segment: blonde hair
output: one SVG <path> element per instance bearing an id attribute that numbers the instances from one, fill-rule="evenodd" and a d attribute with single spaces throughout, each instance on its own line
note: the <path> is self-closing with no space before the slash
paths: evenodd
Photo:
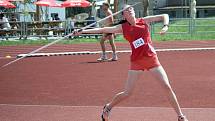
<path id="1" fill-rule="evenodd" d="M 110 4 L 108 2 L 104 2 L 103 5 L 108 6 L 106 7 L 110 8 Z"/>

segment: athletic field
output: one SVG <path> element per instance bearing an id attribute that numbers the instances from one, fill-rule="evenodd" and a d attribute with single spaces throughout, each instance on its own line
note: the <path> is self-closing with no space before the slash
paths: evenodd
<path id="1" fill-rule="evenodd" d="M 57 44 L 44 49 L 31 57 L 27 57 L 0 69 L 0 121 L 101 121 L 100 117 L 102 110 L 104 104 L 111 100 L 114 95 L 123 89 L 127 77 L 127 73 L 129 66 L 129 59 L 130 51 L 128 43 L 116 43 L 119 57 L 119 61 L 107 62 L 98 62 L 95 60 L 99 57 L 100 49 L 99 43 L 92 43 L 90 44 L 81 44 L 61 45 Z M 215 121 L 215 76 L 214 72 L 215 66 L 215 41 L 170 41 L 166 42 L 155 42 L 154 44 L 160 61 L 167 73 L 172 86 L 177 96 L 183 111 L 190 121 Z M 110 121 L 177 121 L 177 117 L 167 100 L 162 89 L 157 81 L 151 77 L 149 73 L 145 72 L 137 83 L 135 90 L 132 96 L 113 109 L 110 116 Z M 41 46 L 31 46 L 0 46 L 0 67 L 16 59 L 17 55 L 29 53 Z M 110 46 L 106 43 L 108 50 L 111 50 Z"/>

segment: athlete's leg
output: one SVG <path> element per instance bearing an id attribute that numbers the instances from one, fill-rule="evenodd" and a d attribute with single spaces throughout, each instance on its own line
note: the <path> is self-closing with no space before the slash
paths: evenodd
<path id="1" fill-rule="evenodd" d="M 134 87 L 136 80 L 138 80 L 140 75 L 142 71 L 129 70 L 128 73 L 128 75 L 124 90 L 124 91 L 121 92 L 115 95 L 113 99 L 112 99 L 110 103 L 106 104 L 106 106 L 104 110 L 102 116 L 105 117 L 103 118 L 107 120 L 109 111 L 116 105 L 131 95 L 134 88 Z"/>
<path id="2" fill-rule="evenodd" d="M 118 104 L 120 102 L 124 99 L 128 97 L 132 94 L 135 84 L 136 80 L 138 80 L 142 71 L 130 70 L 128 71 L 128 75 L 126 83 L 124 89 L 125 90 L 121 92 L 115 95 L 115 96 L 112 100 L 108 105 L 109 105 L 109 108 L 111 108 Z"/>
<path id="3" fill-rule="evenodd" d="M 106 39 L 104 35 L 101 37 L 100 43 L 101 47 L 103 53 L 105 53 L 106 49 L 105 48 L 105 41 Z"/>
<path id="4" fill-rule="evenodd" d="M 109 35 L 109 37 L 108 38 L 112 49 L 113 53 L 116 53 L 116 48 L 114 40 L 114 36 L 113 35 Z"/>
<path id="5" fill-rule="evenodd" d="M 170 84 L 166 73 L 162 66 L 160 66 L 150 69 L 151 74 L 155 77 L 161 82 L 162 86 L 165 90 L 165 92 L 166 92 L 172 106 L 178 115 L 179 116 L 183 116 L 183 114 L 180 107 L 176 96 Z M 186 120 L 181 120 L 184 121 L 188 121 Z"/>
<path id="6" fill-rule="evenodd" d="M 98 59 L 96 60 L 101 61 L 107 60 L 107 56 L 105 46 L 105 41 L 106 39 L 104 35 L 103 35 L 100 40 L 100 44 L 102 52 L 101 55 L 102 56 Z"/>
<path id="7" fill-rule="evenodd" d="M 112 34 L 113 35 L 109 35 L 108 37 L 110 45 L 111 45 L 112 51 L 113 52 L 111 60 L 115 61 L 119 59 L 118 58 L 116 52 L 116 46 L 114 40 L 114 35 Z"/>

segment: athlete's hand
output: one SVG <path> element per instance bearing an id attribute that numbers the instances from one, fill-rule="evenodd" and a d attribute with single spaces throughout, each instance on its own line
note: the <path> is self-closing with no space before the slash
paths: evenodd
<path id="1" fill-rule="evenodd" d="M 168 25 L 164 25 L 161 30 L 160 33 L 162 35 L 163 35 L 167 32 L 168 28 Z"/>

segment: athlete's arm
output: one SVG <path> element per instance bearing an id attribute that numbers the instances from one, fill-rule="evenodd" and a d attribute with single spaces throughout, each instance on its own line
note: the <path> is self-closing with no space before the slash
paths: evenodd
<path id="1" fill-rule="evenodd" d="M 75 35 L 79 35 L 83 33 L 87 33 L 91 34 L 98 33 L 122 33 L 122 28 L 121 24 L 118 25 L 110 27 L 99 28 L 89 29 L 84 30 L 80 31 L 77 31 L 73 34 Z"/>
<path id="2" fill-rule="evenodd" d="M 162 15 L 157 15 L 144 17 L 144 21 L 147 23 L 155 22 L 162 21 L 163 21 L 163 26 L 160 32 L 161 35 L 165 34 L 168 29 L 169 23 L 169 15 L 167 14 L 160 14 Z"/>
<path id="3" fill-rule="evenodd" d="M 105 24 L 106 26 L 110 26 L 113 25 L 114 21 L 114 20 L 113 16 L 112 16 L 108 18 Z M 112 13 L 109 9 L 106 14 L 106 16 L 108 16 L 112 15 Z"/>
<path id="4" fill-rule="evenodd" d="M 167 14 L 159 14 L 161 15 L 148 16 L 144 17 L 144 21 L 147 23 L 155 22 L 162 21 L 163 21 L 164 26 L 165 25 L 169 25 L 169 15 Z"/>

